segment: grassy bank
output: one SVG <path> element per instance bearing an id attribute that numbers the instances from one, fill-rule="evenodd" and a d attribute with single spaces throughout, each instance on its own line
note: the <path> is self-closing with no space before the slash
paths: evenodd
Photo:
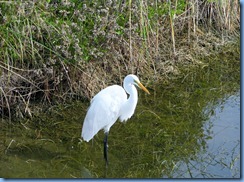
<path id="1" fill-rule="evenodd" d="M 125 75 L 129 73 L 137 74 L 147 84 L 154 81 L 165 81 L 178 74 L 179 66 L 201 64 L 197 59 L 218 51 L 224 45 L 239 37 L 240 25 L 240 8 L 239 1 L 226 0 L 222 1 L 215 0 L 163 1 L 124 1 L 120 0 L 112 1 L 92 1 L 42 0 L 38 1 L 0 1 L 0 46 L 0 113 L 6 117 L 27 115 L 31 116 L 34 112 L 29 105 L 36 102 L 50 103 L 75 98 L 90 98 L 102 88 L 113 83 L 121 83 Z"/>

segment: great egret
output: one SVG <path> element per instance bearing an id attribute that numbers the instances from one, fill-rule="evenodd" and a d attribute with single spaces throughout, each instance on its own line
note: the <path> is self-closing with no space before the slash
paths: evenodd
<path id="1" fill-rule="evenodd" d="M 94 97 L 91 101 L 91 103 L 84 120 L 81 137 L 88 142 L 97 134 L 99 130 L 104 129 L 105 134 L 104 143 L 104 156 L 106 163 L 106 167 L 108 164 L 108 156 L 107 152 L 108 144 L 107 145 L 108 138 L 108 134 L 111 126 L 115 123 L 118 118 L 122 122 L 128 120 L 134 113 L 138 99 L 138 95 L 137 90 L 135 86 L 137 86 L 144 90 L 146 93 L 150 94 L 148 90 L 142 85 L 137 76 L 130 74 L 125 77 L 123 83 L 123 87 L 117 85 L 113 85 L 106 88 L 102 90 L 96 95 Z M 129 94 L 129 98 L 127 100 L 127 93 Z"/>

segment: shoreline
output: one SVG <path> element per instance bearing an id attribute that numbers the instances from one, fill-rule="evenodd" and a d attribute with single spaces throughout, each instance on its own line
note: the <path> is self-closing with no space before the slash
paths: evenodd
<path id="1" fill-rule="evenodd" d="M 221 5 L 203 1 L 199 4 L 146 4 L 140 5 L 123 3 L 120 1 L 119 7 L 122 12 L 115 13 L 118 7 L 112 4 L 108 5 L 90 4 L 88 0 L 81 3 L 75 1 L 57 4 L 45 1 L 34 2 L 3 3 L 1 9 L 5 18 L 1 20 L 3 40 L 0 42 L 3 48 L 0 52 L 0 65 L 1 69 L 0 78 L 1 95 L 0 100 L 0 112 L 2 116 L 7 118 L 16 117 L 32 117 L 33 110 L 30 105 L 37 103 L 44 103 L 44 105 L 51 105 L 79 99 L 86 101 L 90 99 L 101 89 L 112 84 L 121 84 L 125 75 L 132 73 L 138 75 L 146 86 L 154 82 L 166 82 L 180 76 L 180 70 L 185 67 L 204 66 L 203 59 L 212 54 L 217 54 L 227 47 L 235 46 L 240 38 L 239 12 L 234 10 L 240 8 L 238 1 L 232 1 L 231 8 L 226 4 Z M 226 21 L 230 17 L 232 21 L 223 22 L 220 18 L 222 14 L 221 8 L 226 9 Z M 215 14 L 210 15 L 202 13 L 205 9 L 210 8 Z M 15 114 L 19 108 L 20 114 Z M 14 16 L 14 12 L 20 16 Z M 197 12 L 193 12 L 194 7 Z M 110 23 L 107 18 L 111 19 Z"/>

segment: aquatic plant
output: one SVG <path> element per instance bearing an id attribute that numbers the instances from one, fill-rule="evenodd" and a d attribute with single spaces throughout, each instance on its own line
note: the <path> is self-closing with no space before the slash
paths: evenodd
<path id="1" fill-rule="evenodd" d="M 30 103 L 41 101 L 52 103 L 74 98 L 90 98 L 102 88 L 113 82 L 122 83 L 123 76 L 129 73 L 134 73 L 148 81 L 157 80 L 166 80 L 178 74 L 178 64 L 198 64 L 195 58 L 218 50 L 220 45 L 224 44 L 234 37 L 239 37 L 240 8 L 239 1 L 196 0 L 184 1 L 180 0 L 174 1 L 124 1 L 120 0 L 112 1 L 92 1 L 86 0 L 82 1 L 74 0 L 67 1 L 59 0 L 19 1 L 0 1 L 0 36 L 1 40 L 0 59 L 0 111 L 2 115 L 10 117 L 13 113 L 19 117 L 26 115 L 31 117 L 34 111 L 30 107 Z"/>

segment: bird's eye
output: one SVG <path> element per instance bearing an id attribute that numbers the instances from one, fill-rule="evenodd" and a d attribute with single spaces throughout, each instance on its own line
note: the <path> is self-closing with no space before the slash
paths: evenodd
<path id="1" fill-rule="evenodd" d="M 135 79 L 133 83 L 134 85 L 139 87 L 138 84 L 138 83 Z"/>

